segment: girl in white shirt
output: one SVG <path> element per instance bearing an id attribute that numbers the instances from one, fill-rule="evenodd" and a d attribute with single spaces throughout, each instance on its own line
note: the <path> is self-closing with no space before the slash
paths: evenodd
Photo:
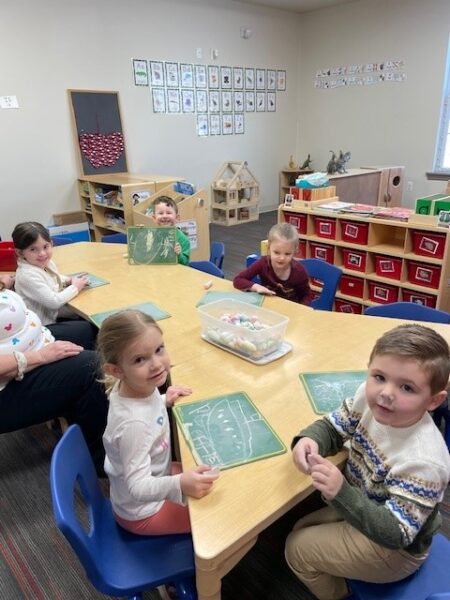
<path id="1" fill-rule="evenodd" d="M 218 476 L 209 466 L 201 465 L 189 471 L 181 472 L 181 464 L 171 462 L 169 421 L 166 406 L 172 406 L 177 398 L 192 393 L 189 388 L 182 386 L 169 386 L 164 398 L 157 388 L 164 385 L 169 374 L 170 361 L 164 345 L 161 330 L 152 317 L 136 310 L 125 310 L 111 316 L 103 322 L 97 340 L 107 387 L 113 385 L 109 392 L 109 408 L 107 425 L 103 438 L 106 454 L 105 469 L 110 481 L 110 496 L 116 520 L 124 528 L 134 533 L 158 535 L 190 532 L 189 511 L 183 503 L 183 496 L 200 498 L 210 492 L 214 481 Z"/>

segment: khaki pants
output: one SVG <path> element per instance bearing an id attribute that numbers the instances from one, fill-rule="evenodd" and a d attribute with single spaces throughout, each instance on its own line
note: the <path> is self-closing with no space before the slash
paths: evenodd
<path id="1" fill-rule="evenodd" d="M 346 597 L 349 592 L 344 578 L 355 579 L 369 582 L 382 583 L 401 580 L 416 571 L 426 558 L 426 555 L 418 557 L 410 554 L 403 550 L 391 550 L 374 543 L 340 517 L 332 507 L 328 506 L 299 519 L 286 541 L 285 554 L 288 565 L 296 575 L 312 592 L 320 600 L 339 600 Z"/>

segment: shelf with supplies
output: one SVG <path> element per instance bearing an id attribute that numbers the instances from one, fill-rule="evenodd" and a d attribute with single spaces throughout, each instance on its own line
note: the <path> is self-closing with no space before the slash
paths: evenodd
<path id="1" fill-rule="evenodd" d="M 175 176 L 153 175 L 142 175 L 127 173 L 107 174 L 83 176 L 78 179 L 78 188 L 81 210 L 85 212 L 90 228 L 93 241 L 101 241 L 102 236 L 117 232 L 126 232 L 126 227 L 134 224 L 133 217 L 133 206 L 135 206 L 171 183 L 184 179 Z"/>
<path id="2" fill-rule="evenodd" d="M 259 183 L 250 170 L 246 161 L 229 161 L 224 163 L 215 177 L 211 189 L 211 219 L 213 223 L 227 226 L 241 224 L 246 222 L 258 220 L 259 216 Z"/>
<path id="3" fill-rule="evenodd" d="M 343 273 L 335 301 L 334 309 L 341 312 L 362 313 L 367 306 L 400 301 L 410 301 L 450 312 L 450 288 L 448 284 L 450 273 L 450 243 L 449 230 L 436 226 L 436 219 L 411 214 L 409 222 L 358 216 L 346 213 L 331 213 L 325 210 L 281 205 L 278 210 L 278 222 L 288 222 L 295 226 L 299 233 L 299 258 L 309 257 L 323 259 L 340 267 Z"/>
<path id="4" fill-rule="evenodd" d="M 297 169 L 285 168 L 279 172 L 279 204 L 284 203 L 285 197 L 286 194 L 290 193 L 290 188 L 295 186 L 296 179 L 301 176 L 313 173 L 313 170 L 309 169 Z"/>

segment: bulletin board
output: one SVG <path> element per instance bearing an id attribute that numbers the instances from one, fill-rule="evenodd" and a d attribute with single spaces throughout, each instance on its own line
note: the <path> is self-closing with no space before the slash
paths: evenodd
<path id="1" fill-rule="evenodd" d="M 124 137 L 120 112 L 118 92 L 112 91 L 99 91 L 69 90 L 69 96 L 73 119 L 76 145 L 79 155 L 81 171 L 81 175 L 90 175 L 128 172 Z"/>

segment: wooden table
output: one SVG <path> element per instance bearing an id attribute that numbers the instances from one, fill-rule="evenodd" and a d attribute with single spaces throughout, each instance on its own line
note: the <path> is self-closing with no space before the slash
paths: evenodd
<path id="1" fill-rule="evenodd" d="M 216 279 L 186 267 L 129 267 L 122 256 L 124 247 L 115 248 L 113 244 L 78 244 L 56 248 L 55 259 L 63 273 L 85 269 L 110 280 L 111 285 L 81 293 L 71 304 L 86 314 L 132 303 L 151 300 L 172 314 L 171 318 L 161 322 L 170 354 L 174 358 L 173 381 L 191 386 L 195 392 L 186 401 L 198 400 L 238 391 L 245 391 L 288 447 L 298 430 L 316 419 L 298 376 L 301 371 L 365 369 L 371 349 L 379 335 L 401 322 L 396 320 L 358 315 L 317 311 L 277 298 L 265 298 L 264 307 L 285 314 L 290 318 L 285 339 L 293 345 L 293 351 L 271 364 L 258 366 L 217 348 L 200 339 L 200 325 L 194 306 L 204 293 L 203 284 L 207 279 L 214 279 L 214 289 L 232 289 L 232 282 Z M 313 491 L 310 478 L 295 469 L 289 453 L 223 471 L 211 494 L 200 500 L 190 499 L 189 504 L 195 553 L 199 600 L 219 600 L 221 596 L 221 579 L 256 542 L 258 534 Z M 182 460 L 185 468 L 194 466 L 192 454 L 180 435 Z M 429 324 L 433 328 L 450 341 L 450 326 Z M 341 465 L 346 456 L 342 452 L 332 460 Z"/>

